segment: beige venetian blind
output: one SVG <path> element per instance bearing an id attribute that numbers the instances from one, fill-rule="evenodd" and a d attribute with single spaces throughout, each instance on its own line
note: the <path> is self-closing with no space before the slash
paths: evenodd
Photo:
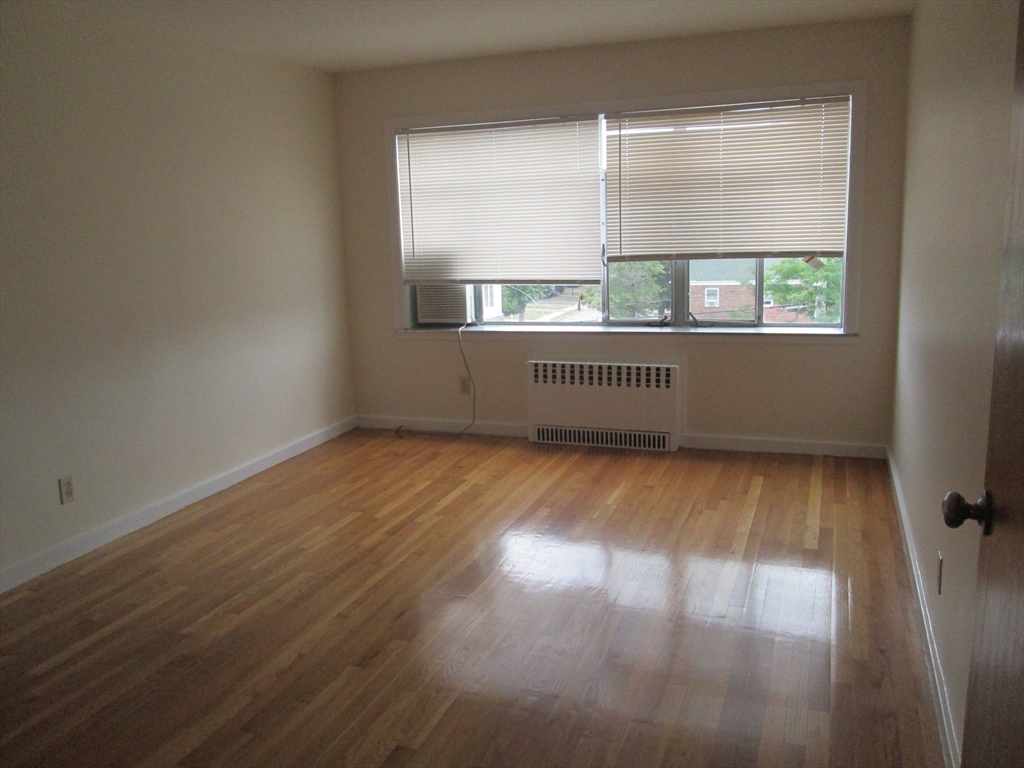
<path id="1" fill-rule="evenodd" d="M 845 252 L 849 158 L 850 98 L 836 98 L 618 115 L 607 118 L 607 240 L 609 261 L 768 256 L 842 256 Z"/>
<path id="2" fill-rule="evenodd" d="M 402 234 L 403 276 L 405 283 L 595 283 L 601 280 L 601 211 L 598 119 L 587 119 L 405 131 L 396 136 Z"/>

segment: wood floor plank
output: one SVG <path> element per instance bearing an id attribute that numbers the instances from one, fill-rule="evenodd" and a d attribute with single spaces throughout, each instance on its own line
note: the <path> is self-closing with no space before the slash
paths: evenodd
<path id="1" fill-rule="evenodd" d="M 0 756 L 3 766 L 151 765 L 156 766 L 530 766 L 939 765 L 941 754 L 923 654 L 925 647 L 884 461 L 688 450 L 664 454 L 534 445 L 519 439 L 355 430 L 0 596 Z"/>

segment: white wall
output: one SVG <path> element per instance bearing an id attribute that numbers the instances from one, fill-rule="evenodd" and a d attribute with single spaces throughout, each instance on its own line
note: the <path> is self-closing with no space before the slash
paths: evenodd
<path id="1" fill-rule="evenodd" d="M 947 724 L 954 729 L 953 750 L 958 761 L 972 642 L 974 596 L 980 529 L 973 522 L 953 531 L 943 526 L 939 503 L 948 490 L 958 490 L 972 500 L 982 495 L 1005 208 L 1009 190 L 1010 122 L 1017 6 L 1015 2 L 919 3 L 913 23 L 901 278 L 899 341 L 891 460 L 944 681 Z M 943 595 L 936 594 L 937 551 L 944 556 Z"/>
<path id="2" fill-rule="evenodd" d="M 554 334 L 466 336 L 467 352 L 479 384 L 479 418 L 485 430 L 515 431 L 527 422 L 523 362 L 532 357 L 636 361 L 683 362 L 687 370 L 687 431 L 695 435 L 856 446 L 883 446 L 889 443 L 895 351 L 909 19 L 900 19 L 788 28 L 496 57 L 371 71 L 340 76 L 338 88 L 344 194 L 345 251 L 351 299 L 357 411 L 379 423 L 412 420 L 466 423 L 470 400 L 457 394 L 461 363 L 455 338 L 396 336 L 393 316 L 388 151 L 384 129 L 386 119 L 518 109 L 859 80 L 867 85 L 866 139 L 860 336 L 846 339 L 730 338 L 678 334 L 673 336 Z"/>
<path id="3" fill-rule="evenodd" d="M 332 76 L 164 39 L 116 20 L 116 8 L 90 4 L 3 3 L 0 30 L 0 441 L 0 563 L 5 572 L 102 526 L 353 415 L 342 258 L 334 86 Z M 78 500 L 65 508 L 58 504 L 57 477 L 73 473 Z"/>

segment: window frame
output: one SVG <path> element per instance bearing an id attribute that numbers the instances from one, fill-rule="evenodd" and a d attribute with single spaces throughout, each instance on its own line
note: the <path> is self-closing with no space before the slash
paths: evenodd
<path id="1" fill-rule="evenodd" d="M 556 331 L 567 332 L 587 327 L 588 332 L 598 329 L 670 331 L 733 332 L 748 329 L 756 333 L 774 332 L 815 334 L 823 332 L 856 335 L 859 329 L 860 266 L 865 142 L 866 82 L 846 81 L 813 85 L 699 93 L 652 99 L 613 100 L 512 110 L 501 110 L 388 119 L 384 126 L 390 209 L 390 248 L 392 255 L 392 288 L 395 331 L 401 333 L 439 332 L 443 327 L 417 325 L 413 312 L 415 286 L 405 284 L 403 278 L 401 226 L 396 155 L 396 135 L 401 131 L 416 128 L 538 120 L 559 117 L 738 104 L 792 99 L 849 96 L 851 100 L 849 178 L 847 205 L 847 241 L 843 264 L 842 315 L 839 323 L 764 323 L 764 261 L 772 254 L 756 257 L 755 315 L 753 321 L 691 321 L 689 302 L 689 261 L 681 260 L 667 262 L 672 270 L 671 319 L 667 323 L 646 319 L 610 319 L 609 314 L 607 261 L 602 266 L 602 321 L 598 323 L 492 323 L 479 325 L 474 330 L 499 330 L 506 332 Z M 607 217 L 602 199 L 602 218 Z"/>

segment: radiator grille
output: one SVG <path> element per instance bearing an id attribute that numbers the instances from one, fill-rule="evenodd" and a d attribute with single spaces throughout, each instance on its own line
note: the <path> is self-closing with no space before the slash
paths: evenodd
<path id="1" fill-rule="evenodd" d="M 532 360 L 527 363 L 528 412 L 531 440 L 538 442 L 672 451 L 677 448 L 680 429 L 682 396 L 679 365 Z"/>
<path id="2" fill-rule="evenodd" d="M 534 384 L 554 384 L 576 386 L 621 387 L 636 387 L 672 389 L 672 366 L 620 364 L 553 362 L 548 361 L 531 361 Z"/>
<path id="3" fill-rule="evenodd" d="M 670 447 L 670 434 L 661 432 L 649 432 L 629 430 L 595 429 L 539 425 L 534 427 L 533 442 L 646 450 L 668 451 Z"/>

